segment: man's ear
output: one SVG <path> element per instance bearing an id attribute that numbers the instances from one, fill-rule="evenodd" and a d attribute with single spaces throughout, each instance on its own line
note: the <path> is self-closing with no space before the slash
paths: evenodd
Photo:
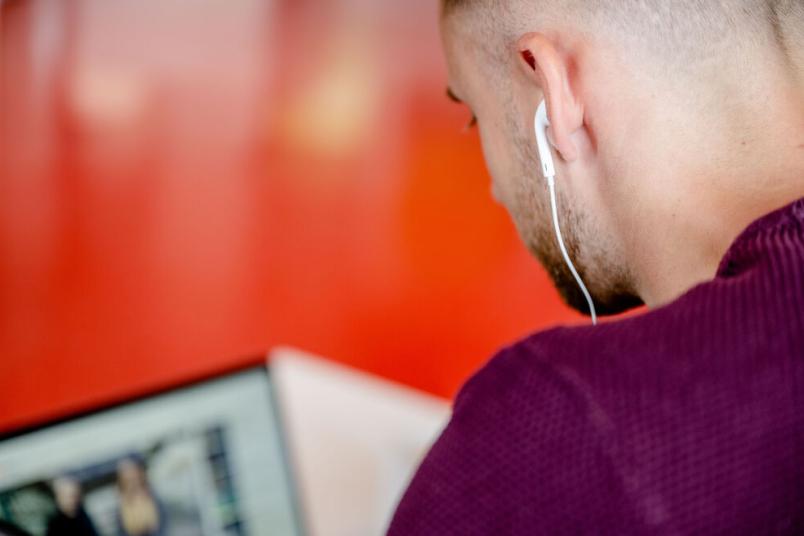
<path id="1" fill-rule="evenodd" d="M 517 43 L 519 55 L 518 60 L 524 70 L 527 77 L 543 91 L 550 125 L 548 132 L 549 139 L 565 161 L 571 162 L 577 158 L 578 151 L 571 137 L 572 133 L 583 127 L 584 110 L 569 77 L 569 59 L 560 53 L 555 43 L 542 33 L 529 33 L 522 36 Z M 533 106 L 535 111 L 538 101 Z"/>

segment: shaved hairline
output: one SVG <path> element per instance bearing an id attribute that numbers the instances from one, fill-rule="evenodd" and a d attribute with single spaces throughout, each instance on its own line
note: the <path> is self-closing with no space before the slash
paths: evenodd
<path id="1" fill-rule="evenodd" d="M 522 15 L 545 16 L 567 18 L 582 25 L 601 23 L 612 30 L 664 42 L 668 47 L 675 47 L 679 44 L 720 40 L 725 36 L 748 38 L 766 35 L 784 50 L 791 36 L 798 46 L 802 43 L 804 30 L 804 0 L 674 0 L 670 2 L 666 0 L 441 0 L 441 17 L 481 8 L 487 26 L 505 23 L 503 28 L 486 28 L 495 33 L 516 28 L 516 21 L 506 21 L 507 16 L 515 15 L 522 22 Z"/>
<path id="2" fill-rule="evenodd" d="M 475 29 L 483 33 L 482 40 L 488 46 L 502 38 L 509 42 L 525 32 L 535 30 L 529 24 L 551 20 L 562 20 L 581 29 L 607 33 L 635 47 L 634 51 L 652 59 L 659 57 L 686 62 L 710 58 L 719 51 L 732 56 L 740 51 L 732 49 L 736 45 L 741 48 L 764 45 L 777 47 L 785 57 L 793 56 L 799 67 L 804 45 L 804 0 L 674 0 L 670 2 L 666 0 L 441 0 L 442 19 L 458 13 L 467 14 L 475 10 L 482 14 Z"/>

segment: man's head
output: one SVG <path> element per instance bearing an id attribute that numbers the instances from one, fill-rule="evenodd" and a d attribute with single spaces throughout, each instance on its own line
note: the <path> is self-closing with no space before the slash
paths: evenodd
<path id="1" fill-rule="evenodd" d="M 58 508 L 62 513 L 68 517 L 75 517 L 78 513 L 81 501 L 81 491 L 79 483 L 74 479 L 65 476 L 65 477 L 56 478 L 53 482 L 52 487 Z"/>
<path id="2" fill-rule="evenodd" d="M 804 115 L 804 0 L 444 0 L 441 25 L 449 69 L 451 95 L 467 104 L 476 116 L 496 198 L 507 207 L 525 243 L 541 261 L 570 305 L 586 311 L 586 304 L 562 260 L 552 232 L 546 186 L 540 173 L 532 124 L 537 105 L 545 98 L 551 125 L 548 134 L 554 149 L 562 229 L 571 254 L 601 313 L 616 313 L 645 301 L 650 304 L 665 302 L 693 283 L 714 275 L 714 266 L 751 214 L 728 216 L 750 201 L 767 181 L 788 177 L 772 198 L 756 204 L 756 211 L 772 208 L 797 190 L 804 196 L 802 167 Z M 742 188 L 753 175 L 757 188 Z M 798 172 L 799 184 L 786 184 Z M 689 255 L 671 253 L 689 247 Z"/>

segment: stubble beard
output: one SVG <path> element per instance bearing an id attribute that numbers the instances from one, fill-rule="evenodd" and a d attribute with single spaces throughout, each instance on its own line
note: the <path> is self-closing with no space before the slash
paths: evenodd
<path id="1" fill-rule="evenodd" d="M 559 247 L 553 226 L 547 182 L 539 174 L 540 166 L 520 147 L 520 163 L 524 163 L 509 211 L 522 240 L 546 271 L 564 302 L 573 309 L 586 315 L 590 315 L 588 302 L 564 260 Z M 607 258 L 606 251 L 599 251 L 597 255 L 593 253 L 585 258 L 581 257 L 581 237 L 586 237 L 588 243 L 599 234 L 588 217 L 574 208 L 562 194 L 557 180 L 557 201 L 559 222 L 567 251 L 576 269 L 593 297 L 597 314 L 602 316 L 617 314 L 644 304 L 632 287 L 631 279 L 622 264 Z M 596 270 L 590 270 L 586 260 L 591 258 Z"/>

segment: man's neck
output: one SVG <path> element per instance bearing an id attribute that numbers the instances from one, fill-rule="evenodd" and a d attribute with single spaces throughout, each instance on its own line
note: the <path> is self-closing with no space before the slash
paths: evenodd
<path id="1" fill-rule="evenodd" d="M 638 242 L 642 251 L 637 257 L 638 290 L 645 303 L 652 307 L 668 303 L 696 285 L 714 278 L 721 260 L 740 233 L 755 220 L 804 196 L 804 121 L 799 129 L 791 128 L 775 137 L 771 136 L 752 151 L 744 151 L 743 158 L 733 157 L 731 169 L 719 168 L 708 172 L 678 169 L 669 171 L 670 176 L 658 178 L 658 184 L 682 184 L 662 200 L 666 205 L 654 211 L 655 218 L 643 228 L 644 237 Z M 691 178 L 686 183 L 681 177 Z"/>
<path id="2" fill-rule="evenodd" d="M 640 272 L 647 275 L 640 281 L 639 291 L 642 298 L 649 307 L 656 307 L 669 303 L 696 285 L 713 279 L 721 260 L 742 231 L 757 219 L 804 196 L 804 187 L 797 194 L 757 200 L 745 209 L 735 209 L 729 216 L 722 219 L 709 218 L 706 223 L 701 222 L 697 229 L 691 230 L 687 228 L 687 240 L 679 233 L 671 240 L 664 240 L 664 254 L 658 254 L 645 262 Z"/>

